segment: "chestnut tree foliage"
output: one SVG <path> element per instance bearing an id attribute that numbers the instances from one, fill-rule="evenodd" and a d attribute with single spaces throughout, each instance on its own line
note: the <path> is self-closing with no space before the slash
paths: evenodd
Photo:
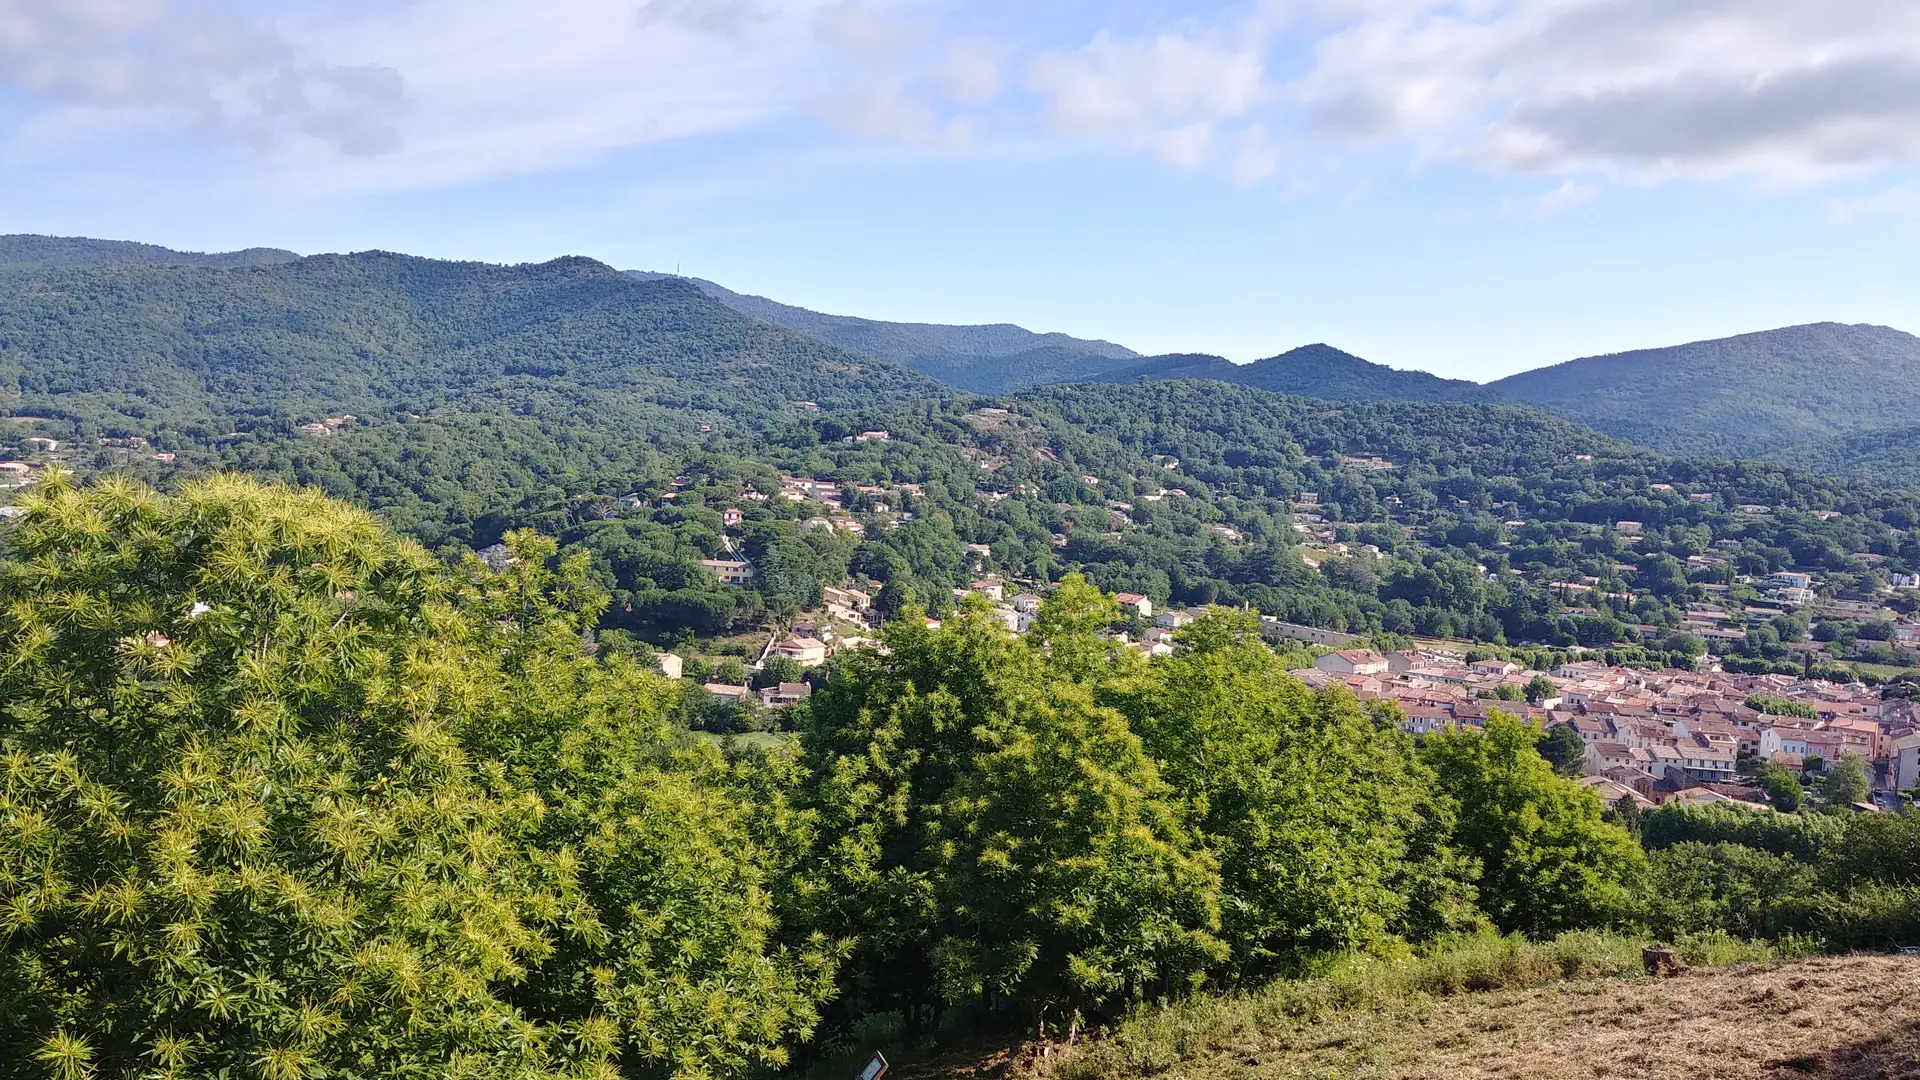
<path id="1" fill-rule="evenodd" d="M 581 657 L 579 629 L 595 602 L 576 567 L 545 568 L 550 548 L 520 537 L 522 570 L 453 574 L 369 516 L 320 496 L 219 477 L 170 498 L 111 479 L 84 491 L 55 478 L 28 499 L 0 580 L 0 1074 L 26 1076 L 310 1077 L 716 1075 L 783 1060 L 785 1045 L 810 1029 L 833 966 L 829 949 L 780 947 L 772 895 L 793 820 L 744 794 L 753 778 L 675 738 L 659 719 L 665 690 L 654 676 Z"/>

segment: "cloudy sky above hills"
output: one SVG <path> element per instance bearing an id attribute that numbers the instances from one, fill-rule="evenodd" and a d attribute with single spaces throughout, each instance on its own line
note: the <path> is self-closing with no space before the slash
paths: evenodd
<path id="1" fill-rule="evenodd" d="M 823 310 L 932 321 L 1008 321 L 1123 341 L 1144 351 L 1209 350 L 1246 360 L 1318 339 L 1397 365 L 1481 379 L 1575 355 L 1823 319 L 1919 326 L 1920 6 L 1865 0 L 1277 0 L 1267 2 L 838 0 L 0 0 L 0 230 L 105 235 L 200 249 L 270 244 L 306 251 L 370 248 L 514 261 L 584 252 L 625 267 L 673 268 Z"/>

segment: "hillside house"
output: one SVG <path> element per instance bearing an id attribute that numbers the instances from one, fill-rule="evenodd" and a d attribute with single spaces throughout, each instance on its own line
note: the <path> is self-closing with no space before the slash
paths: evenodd
<path id="1" fill-rule="evenodd" d="M 1118 593 L 1115 597 L 1125 613 L 1135 614 L 1144 619 L 1152 619 L 1154 609 L 1151 601 L 1146 595 L 1130 593 Z"/>
<path id="2" fill-rule="evenodd" d="M 762 705 L 769 708 L 784 708 L 808 699 L 812 693 L 812 687 L 806 682 L 783 682 L 775 686 L 764 688 L 758 692 Z"/>
<path id="3" fill-rule="evenodd" d="M 681 680 L 684 675 L 684 659 L 679 655 L 672 653 L 659 653 L 655 659 L 656 666 L 664 677 L 670 680 Z"/>
<path id="4" fill-rule="evenodd" d="M 1358 649 L 1348 649 L 1325 654 L 1314 662 L 1317 669 L 1339 675 L 1380 675 L 1389 673 L 1390 668 L 1386 658 L 1370 650 Z"/>
<path id="5" fill-rule="evenodd" d="M 701 566 L 715 577 L 721 584 L 731 586 L 748 586 L 752 580 L 752 569 L 750 563 L 734 560 L 709 560 L 701 560 Z"/>
<path id="6" fill-rule="evenodd" d="M 774 655 L 795 661 L 805 667 L 816 666 L 825 662 L 827 655 L 827 647 L 825 643 L 815 638 L 803 636 L 793 636 L 780 643 L 773 651 Z"/>
<path id="7" fill-rule="evenodd" d="M 714 697 L 723 701 L 738 703 L 747 701 L 751 693 L 748 687 L 726 684 L 708 683 L 703 686 L 705 691 Z"/>

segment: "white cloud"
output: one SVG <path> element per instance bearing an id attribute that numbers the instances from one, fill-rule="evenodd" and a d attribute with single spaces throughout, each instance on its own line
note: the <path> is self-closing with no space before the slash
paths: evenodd
<path id="1" fill-rule="evenodd" d="M 1229 176 L 1234 182 L 1243 186 L 1250 186 L 1271 177 L 1280 167 L 1281 151 L 1262 124 L 1254 124 L 1242 130 L 1236 138 L 1237 148 L 1229 168 Z"/>
<path id="2" fill-rule="evenodd" d="M 1214 129 L 1210 123 L 1197 123 L 1156 133 L 1151 142 L 1155 156 L 1166 163 L 1195 169 L 1207 163 L 1214 145 Z"/>
<path id="3" fill-rule="evenodd" d="M 830 118 L 845 129 L 874 138 L 910 142 L 932 142 L 939 136 L 940 116 L 930 105 L 916 96 L 902 81 L 888 80 L 828 99 L 826 107 Z"/>
<path id="4" fill-rule="evenodd" d="M 995 42 L 977 37 L 956 41 L 949 49 L 940 80 L 942 89 L 949 100 L 969 104 L 985 104 L 999 97 L 1005 88 L 1005 72 L 1006 48 Z"/>
<path id="5" fill-rule="evenodd" d="M 1828 200 L 1828 218 L 1837 225 L 1848 225 L 1863 219 L 1885 217 L 1901 219 L 1910 224 L 1920 223 L 1920 186 L 1902 185 L 1869 195 Z"/>
<path id="6" fill-rule="evenodd" d="M 1243 117 L 1254 109 L 1263 94 L 1264 61 L 1260 51 L 1192 37 L 1166 34 L 1146 41 L 1126 41 L 1102 34 L 1081 49 L 1048 51 L 1032 60 L 1026 82 L 1028 89 L 1046 98 L 1048 116 L 1064 130 L 1084 134 L 1154 133 L 1193 123 Z"/>
<path id="7" fill-rule="evenodd" d="M 260 186 L 330 193 L 461 185 L 513 173 L 570 168 L 638 144 L 750 130 L 808 114 L 874 139 L 940 146 L 1102 148 L 1215 171 L 1241 185 L 1300 170 L 1304 147 L 1386 146 L 1420 160 L 1453 156 L 1492 172 L 1574 179 L 1542 200 L 1545 209 L 1587 198 L 1602 178 L 1646 184 L 1676 177 L 1756 176 L 1772 183 L 1809 183 L 1920 160 L 1920 2 L 1880 0 L 1218 0 L 1201 16 L 1155 23 L 1138 4 L 1082 10 L 1110 23 L 1066 37 L 1049 9 L 947 0 L 325 0 L 0 0 L 0 82 L 41 108 L 3 136 L 9 161 L 79 160 L 87 140 L 106 161 L 162 131 L 253 147 Z"/>
<path id="8" fill-rule="evenodd" d="M 143 112 L 182 123 L 201 135 L 267 145 L 288 134 L 306 135 L 348 155 L 373 155 L 393 150 L 399 138 L 394 123 L 405 96 L 403 78 L 392 68 L 366 63 L 330 64 L 305 54 L 270 25 L 227 5 L 179 0 L 0 0 L 0 82 L 60 106 Z"/>
<path id="9" fill-rule="evenodd" d="M 1448 150 L 1491 170 L 1529 173 L 1598 171 L 1642 183 L 1681 177 L 1757 176 L 1776 183 L 1811 182 L 1920 157 L 1920 5 L 1878 0 L 1376 0 L 1348 8 L 1349 20 L 1317 42 L 1311 63 L 1291 88 L 1316 132 L 1339 139 L 1407 139 Z"/>

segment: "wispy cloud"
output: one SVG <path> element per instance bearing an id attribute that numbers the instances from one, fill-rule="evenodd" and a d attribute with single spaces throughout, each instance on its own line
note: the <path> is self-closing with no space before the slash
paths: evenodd
<path id="1" fill-rule="evenodd" d="M 1285 173 L 1303 148 L 1400 147 L 1413 159 L 1454 158 L 1491 173 L 1566 179 L 1540 206 L 1564 209 L 1591 195 L 1598 183 L 1743 176 L 1778 185 L 1811 184 L 1920 160 L 1920 5 L 1871 0 L 1260 0 L 1070 31 L 1021 4 L 963 6 L 956 0 L 356 0 L 0 0 L 0 84 L 38 109 L 9 135 L 11 161 L 62 151 L 90 137 L 110 160 L 127 129 L 253 148 L 260 173 L 316 193 L 467 184 L 510 173 L 568 168 L 627 147 L 816 118 L 868 138 L 941 148 L 1049 141 L 1062 152 L 1137 153 L 1248 185 Z"/>
<path id="2" fill-rule="evenodd" d="M 1810 183 L 1920 157 L 1920 6 L 1874 0 L 1486 0 L 1466 4 L 1441 0 L 1362 0 L 1314 46 L 1312 63 L 1292 86 L 1314 129 L 1327 138 L 1365 140 L 1411 139 L 1438 145 L 1488 170 L 1530 173 L 1596 171 L 1634 182 L 1746 175 L 1781 184 Z"/>
<path id="3" fill-rule="evenodd" d="M 305 136 L 348 155 L 376 155 L 391 151 L 398 143 L 396 119 L 406 97 L 404 78 L 392 67 L 368 63 L 335 64 L 316 59 L 264 21 L 232 6 L 176 0 L 0 0 L 0 82 L 60 107 L 144 113 L 204 137 L 240 140 L 264 148 L 287 136 Z"/>

